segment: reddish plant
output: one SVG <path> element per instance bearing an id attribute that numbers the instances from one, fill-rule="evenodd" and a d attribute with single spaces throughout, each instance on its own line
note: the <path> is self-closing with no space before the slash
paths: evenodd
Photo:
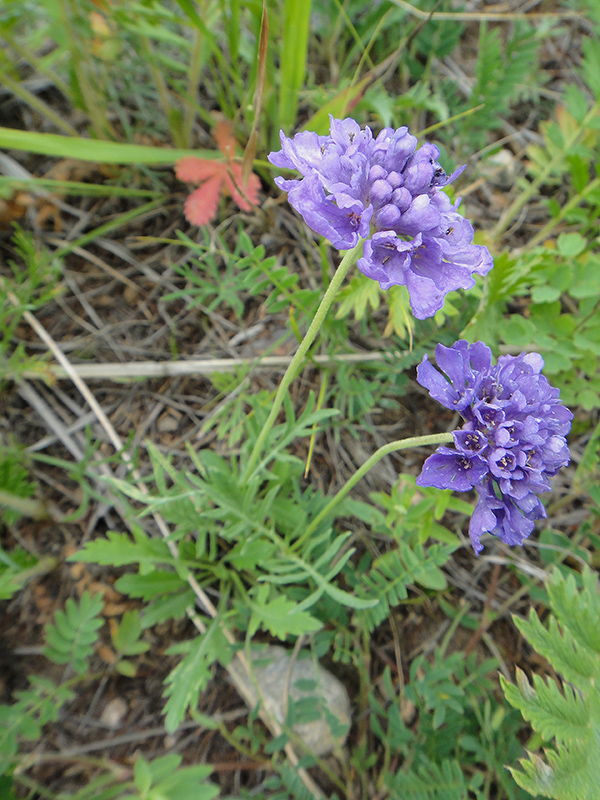
<path id="1" fill-rule="evenodd" d="M 242 185 L 242 168 L 241 163 L 234 161 L 235 151 L 235 141 L 229 121 L 220 121 L 215 128 L 215 138 L 220 151 L 226 158 L 222 161 L 204 159 L 193 156 L 185 157 L 176 163 L 176 175 L 182 181 L 201 184 L 186 200 L 184 210 L 186 218 L 190 223 L 200 226 L 209 222 L 216 216 L 220 194 L 230 195 L 242 211 L 249 211 L 258 201 L 259 179 L 253 172 L 249 175 L 246 185 Z"/>

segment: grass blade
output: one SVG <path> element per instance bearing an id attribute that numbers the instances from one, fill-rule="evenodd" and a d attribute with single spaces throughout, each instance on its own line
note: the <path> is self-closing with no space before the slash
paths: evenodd
<path id="1" fill-rule="evenodd" d="M 279 104 L 279 119 L 280 125 L 286 133 L 293 127 L 296 119 L 298 100 L 298 94 L 304 82 L 305 75 L 311 5 L 310 0 L 285 0 L 283 35 L 281 43 L 281 65 L 280 74 L 281 78 Z"/>
<path id="2" fill-rule="evenodd" d="M 251 172 L 254 159 L 256 153 L 256 149 L 266 75 L 266 65 L 269 29 L 268 14 L 266 0 L 263 0 L 259 45 L 258 50 L 258 65 L 256 87 L 254 98 L 254 119 L 249 139 L 244 152 L 242 167 L 242 185 L 246 186 Z"/>
<path id="3" fill-rule="evenodd" d="M 200 158 L 211 159 L 223 158 L 221 154 L 217 151 L 178 149 L 171 149 L 167 147 L 155 147 L 124 143 L 25 131 L 0 127 L 0 148 L 23 150 L 29 152 L 61 158 L 72 158 L 99 163 L 132 164 L 172 164 L 183 157 L 193 155 Z"/>
<path id="4" fill-rule="evenodd" d="M 140 189 L 118 186 L 41 178 L 16 178 L 1 176 L 0 181 L 0 197 L 7 191 L 11 192 L 19 190 L 27 191 L 46 190 L 76 196 L 109 196 L 132 197 L 146 197 L 151 198 L 164 196 L 162 192 L 146 189 Z"/>

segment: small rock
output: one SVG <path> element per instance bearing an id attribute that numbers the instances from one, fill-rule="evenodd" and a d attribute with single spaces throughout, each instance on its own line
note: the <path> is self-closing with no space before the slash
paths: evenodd
<path id="1" fill-rule="evenodd" d="M 504 148 L 489 157 L 482 166 L 481 172 L 492 183 L 504 189 L 512 187 L 515 181 L 517 172 L 518 162 L 511 150 Z"/>
<path id="2" fill-rule="evenodd" d="M 102 712 L 100 717 L 100 721 L 109 728 L 114 730 L 119 728 L 128 710 L 128 706 L 124 699 L 120 697 L 116 697 L 107 703 Z"/>
<path id="3" fill-rule="evenodd" d="M 254 672 L 266 709 L 282 725 L 287 708 L 284 704 L 287 695 L 288 704 L 302 702 L 296 706 L 296 714 L 309 710 L 314 713 L 316 718 L 310 721 L 298 722 L 291 727 L 294 732 L 315 755 L 321 756 L 341 747 L 345 743 L 351 724 L 351 710 L 349 696 L 343 684 L 329 672 L 319 665 L 316 670 L 314 660 L 307 651 L 300 652 L 294 659 L 290 675 L 291 653 L 281 647 L 270 646 L 255 653 L 253 657 Z"/>
<path id="4" fill-rule="evenodd" d="M 168 411 L 160 417 L 157 423 L 157 430 L 161 433 L 168 433 L 177 431 L 179 427 L 181 415 L 173 411 Z"/>

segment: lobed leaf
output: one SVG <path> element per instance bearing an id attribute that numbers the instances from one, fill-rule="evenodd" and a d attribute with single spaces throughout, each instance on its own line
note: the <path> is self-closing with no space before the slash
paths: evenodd
<path id="1" fill-rule="evenodd" d="M 58 610 L 55 614 L 54 624 L 48 625 L 45 630 L 46 644 L 44 655 L 57 664 L 69 664 L 75 673 L 82 674 L 87 670 L 89 659 L 93 653 L 93 649 L 98 637 L 98 631 L 105 621 L 99 617 L 105 603 L 101 595 L 92 595 L 88 592 L 84 592 L 78 605 L 71 597 L 66 601 L 65 612 Z"/>
<path id="2" fill-rule="evenodd" d="M 189 195 L 184 204 L 184 208 L 186 219 L 192 224 L 200 226 L 206 224 L 216 217 L 221 189 L 224 178 L 223 174 L 217 174 L 205 181 L 202 185 Z"/>
<path id="3" fill-rule="evenodd" d="M 173 558 L 166 543 L 162 540 L 149 538 L 138 526 L 134 526 L 133 530 L 134 542 L 128 534 L 120 534 L 114 531 L 108 531 L 106 539 L 99 539 L 86 543 L 82 551 L 69 556 L 68 560 L 95 563 L 104 565 L 121 566 L 134 563 L 143 564 L 173 564 Z"/>
<path id="4" fill-rule="evenodd" d="M 222 620 L 217 616 L 207 628 L 206 632 L 192 639 L 172 647 L 166 652 L 173 654 L 185 653 L 184 658 L 167 677 L 164 695 L 168 698 L 165 708 L 165 726 L 168 732 L 173 733 L 183 720 L 188 708 L 196 707 L 200 693 L 206 686 L 212 675 L 211 668 L 216 660 L 227 661 L 230 653 L 229 645 L 221 630 Z"/>

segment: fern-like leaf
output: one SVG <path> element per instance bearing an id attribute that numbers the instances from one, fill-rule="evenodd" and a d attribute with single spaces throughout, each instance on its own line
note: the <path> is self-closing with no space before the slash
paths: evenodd
<path id="1" fill-rule="evenodd" d="M 387 782 L 392 800 L 468 800 L 468 785 L 459 763 L 453 760 L 446 759 L 439 765 L 429 761 L 407 772 L 399 772 L 394 776 L 388 777 Z"/>
<path id="2" fill-rule="evenodd" d="M 407 586 L 416 583 L 435 589 L 444 589 L 446 585 L 445 578 L 439 568 L 446 564 L 451 554 L 456 548 L 456 544 L 435 544 L 425 550 L 421 544 L 413 548 L 399 542 L 398 548 L 385 553 L 374 561 L 371 570 L 360 578 L 360 594 L 378 601 L 375 606 L 362 612 L 361 618 L 369 631 L 374 630 L 389 614 L 392 609 L 408 596 Z"/>
<path id="3" fill-rule="evenodd" d="M 528 620 L 515 619 L 516 626 L 536 650 L 554 666 L 568 681 L 575 682 L 579 685 L 586 684 L 594 677 L 598 668 L 598 660 L 586 645 L 578 643 L 572 632 L 565 624 L 560 628 L 556 617 L 550 617 L 547 628 L 544 627 L 536 613 L 532 609 Z"/>
<path id="4" fill-rule="evenodd" d="M 566 578 L 557 569 L 547 585 L 552 613 L 546 630 L 533 611 L 528 620 L 518 620 L 518 627 L 530 641 L 568 681 L 559 686 L 552 680 L 545 681 L 536 675 L 531 684 L 522 672 L 517 671 L 517 685 L 512 685 L 501 679 L 506 698 L 514 706 L 519 709 L 535 730 L 547 739 L 554 739 L 557 749 L 545 751 L 546 760 L 535 754 L 521 760 L 522 771 L 510 769 L 517 784 L 532 794 L 557 800 L 588 800 L 597 796 L 600 783 L 600 749 L 597 732 L 600 728 L 600 697 L 597 692 L 600 679 L 600 653 L 598 649 L 598 623 L 600 619 L 600 599 L 596 591 L 597 575 L 587 568 L 582 573 L 583 588 L 578 588 L 573 575 Z"/>
<path id="5" fill-rule="evenodd" d="M 75 673 L 82 674 L 87 670 L 89 660 L 98 637 L 99 628 L 103 625 L 103 621 L 99 616 L 103 607 L 103 599 L 101 595 L 93 595 L 85 591 L 78 605 L 71 597 L 66 601 L 65 612 L 58 610 L 55 615 L 54 623 L 47 626 L 45 631 L 47 644 L 44 650 L 46 657 L 58 664 L 69 664 Z"/>
<path id="6" fill-rule="evenodd" d="M 374 312 L 378 309 L 381 297 L 381 291 L 378 283 L 358 272 L 350 281 L 348 285 L 341 289 L 339 295 L 340 305 L 336 314 L 336 319 L 343 319 L 347 317 L 352 313 L 356 320 L 362 320 L 367 312 L 369 305 Z"/>
<path id="7" fill-rule="evenodd" d="M 298 773 L 298 770 L 291 767 L 286 762 L 282 762 L 278 767 L 278 771 L 282 782 L 289 793 L 291 800 L 316 800 L 314 795 L 303 782 Z"/>
<path id="8" fill-rule="evenodd" d="M 564 695 L 552 679 L 545 680 L 536 674 L 531 685 L 522 670 L 517 669 L 517 687 L 503 680 L 505 695 L 511 704 L 520 710 L 526 720 L 534 722 L 536 729 L 547 741 L 554 736 L 558 743 L 570 743 L 585 737 L 587 727 L 590 723 L 589 711 L 579 694 L 572 689 L 568 684 L 563 686 Z"/>
<path id="9" fill-rule="evenodd" d="M 138 525 L 134 525 L 132 529 L 134 540 L 127 534 L 121 534 L 113 531 L 109 531 L 106 539 L 96 539 L 87 543 L 82 550 L 68 557 L 69 561 L 79 561 L 114 566 L 121 566 L 134 563 L 155 565 L 160 564 L 171 564 L 174 560 L 164 540 L 150 539 Z M 122 485 L 127 486 L 124 480 Z M 118 488 L 124 488 L 120 484 Z M 147 500 L 146 495 L 142 498 Z"/>
<path id="10" fill-rule="evenodd" d="M 57 720 L 62 705 L 73 697 L 72 692 L 67 686 L 57 686 L 48 679 L 37 676 L 30 676 L 31 689 L 16 693 L 16 702 L 11 705 L 0 705 L 0 776 L 6 772 L 17 755 L 19 738 L 33 741 L 39 739 L 42 727 L 48 722 Z"/>
<path id="11" fill-rule="evenodd" d="M 484 23 L 480 29 L 480 37 L 477 63 L 475 68 L 476 82 L 471 94 L 471 105 L 484 104 L 484 108 L 466 118 L 463 123 L 463 128 L 469 129 L 471 147 L 477 142 L 484 144 L 486 131 L 498 128 L 505 113 L 518 99 L 527 93 L 531 93 L 530 87 L 537 85 L 534 74 L 540 42 L 533 29 L 526 24 L 516 24 L 513 33 L 507 41 L 502 41 L 500 31 L 496 28 L 489 29 Z"/>
<path id="12" fill-rule="evenodd" d="M 563 628 L 567 628 L 579 644 L 594 651 L 596 655 L 600 658 L 600 598 L 597 592 L 597 574 L 586 569 L 582 575 L 583 588 L 578 591 L 574 576 L 570 575 L 566 580 L 556 572 L 548 585 L 548 591 L 553 611 Z"/>

